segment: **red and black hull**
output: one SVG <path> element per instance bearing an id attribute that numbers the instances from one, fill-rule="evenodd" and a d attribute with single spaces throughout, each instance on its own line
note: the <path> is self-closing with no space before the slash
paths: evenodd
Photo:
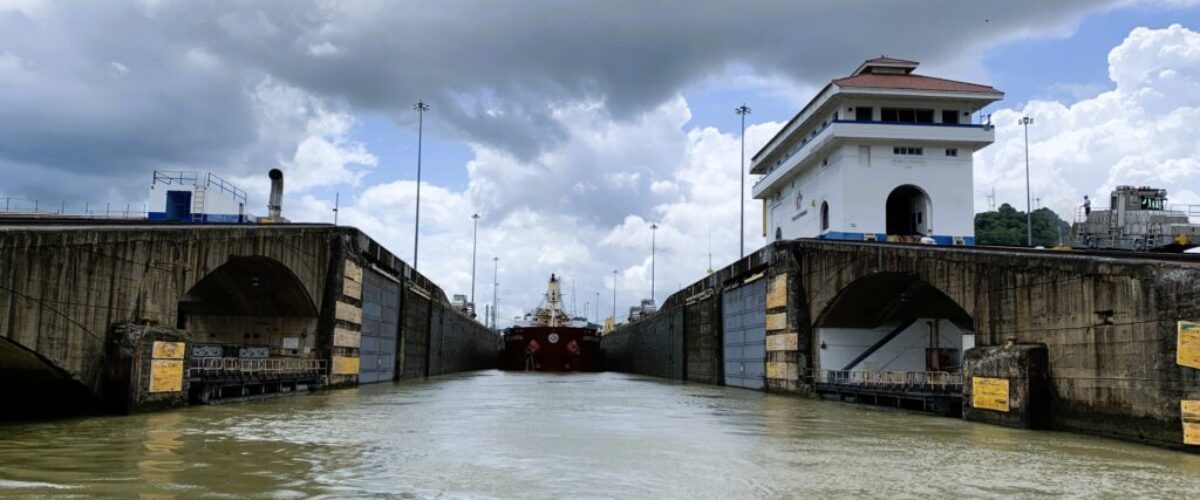
<path id="1" fill-rule="evenodd" d="M 586 328 L 564 327 L 538 327 L 513 327 L 507 330 L 504 336 L 504 348 L 500 357 L 499 369 L 514 371 L 565 372 L 582 371 L 601 371 L 600 334 L 595 330 Z"/>

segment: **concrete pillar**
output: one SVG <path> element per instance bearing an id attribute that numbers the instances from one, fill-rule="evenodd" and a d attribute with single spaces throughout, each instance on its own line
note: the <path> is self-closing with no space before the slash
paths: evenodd
<path id="1" fill-rule="evenodd" d="M 963 367 L 963 418 L 967 420 L 1021 428 L 1048 428 L 1050 387 L 1048 376 L 1048 351 L 1045 344 L 1009 344 L 1011 345 L 976 347 L 965 352 Z"/>

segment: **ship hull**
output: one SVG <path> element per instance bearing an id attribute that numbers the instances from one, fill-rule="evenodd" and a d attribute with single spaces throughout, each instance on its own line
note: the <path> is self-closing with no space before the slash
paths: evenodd
<path id="1" fill-rule="evenodd" d="M 499 365 L 500 369 L 512 371 L 566 372 L 585 371 L 601 371 L 600 335 L 594 330 L 586 328 L 562 327 L 512 327 L 504 334 L 504 346 Z"/>

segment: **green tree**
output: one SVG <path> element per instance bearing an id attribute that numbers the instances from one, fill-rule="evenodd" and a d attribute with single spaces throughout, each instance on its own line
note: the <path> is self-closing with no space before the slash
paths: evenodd
<path id="1" fill-rule="evenodd" d="M 1025 246 L 1026 240 L 1026 214 L 1005 203 L 1000 206 L 998 210 L 975 214 L 975 240 L 977 245 Z M 1034 246 L 1052 247 L 1059 244 L 1061 235 L 1065 241 L 1071 227 L 1049 208 L 1040 208 L 1032 212 L 1032 233 Z"/>

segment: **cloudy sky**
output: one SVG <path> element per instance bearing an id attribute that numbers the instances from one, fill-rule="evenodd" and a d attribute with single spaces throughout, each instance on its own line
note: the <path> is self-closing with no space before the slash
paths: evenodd
<path id="1" fill-rule="evenodd" d="M 406 259 L 411 258 L 416 170 L 416 100 L 426 100 L 420 269 L 452 293 L 470 293 L 472 213 L 480 213 L 477 302 L 492 302 L 493 257 L 499 257 L 500 317 L 509 319 L 539 301 L 546 276 L 555 271 L 574 284 L 576 309 L 610 314 L 615 269 L 619 310 L 650 294 L 650 222 L 658 223 L 657 299 L 704 275 L 710 252 L 716 268 L 738 257 L 740 123 L 732 108 L 744 102 L 752 107 L 744 140 L 750 155 L 829 80 L 850 73 L 862 60 L 883 54 L 922 61 L 921 73 L 995 85 L 1008 95 L 989 109 L 997 126 L 997 143 L 975 155 L 976 210 L 987 210 L 993 188 L 998 201 L 1019 204 L 1024 191 L 1023 144 L 1016 121 L 1024 113 L 1036 118 L 1030 134 L 1033 191 L 1042 204 L 1068 218 L 1084 194 L 1105 198 L 1116 183 L 1165 186 L 1176 203 L 1200 201 L 1200 0 L 798 1 L 727 2 L 714 0 L 570 2 L 404 1 L 0 0 L 0 197 L 37 198 L 44 204 L 142 206 L 154 169 L 208 170 L 231 179 L 251 192 L 251 205 L 265 213 L 268 168 L 281 167 L 287 174 L 286 216 L 296 221 L 331 221 L 335 195 L 341 195 L 340 222 L 361 228 Z M 747 250 L 762 247 L 759 206 L 747 197 Z"/>

